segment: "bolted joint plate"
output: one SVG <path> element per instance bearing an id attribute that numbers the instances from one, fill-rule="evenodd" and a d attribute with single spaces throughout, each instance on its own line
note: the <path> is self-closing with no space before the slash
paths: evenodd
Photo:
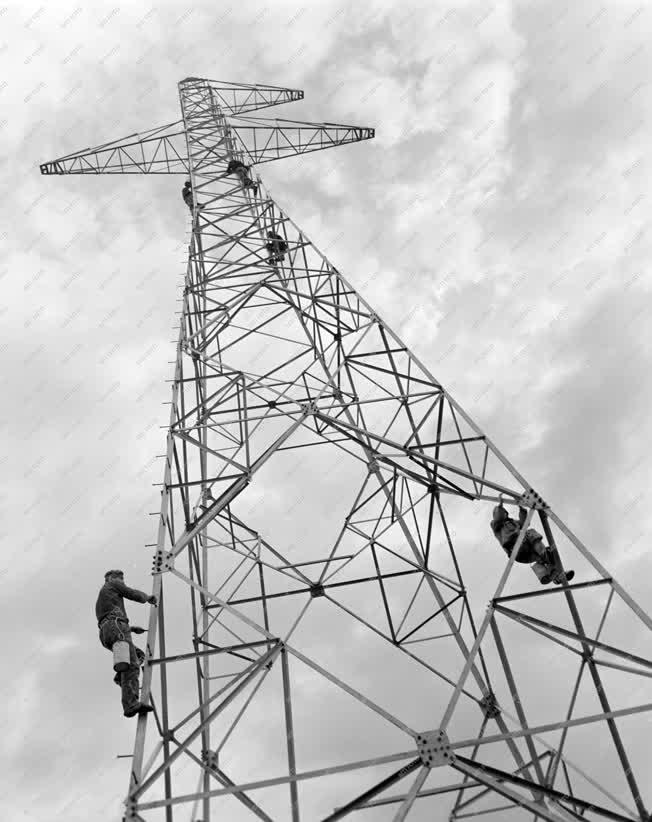
<path id="1" fill-rule="evenodd" d="M 318 411 L 318 406 L 316 402 L 312 400 L 308 401 L 310 402 L 299 404 L 304 414 L 307 416 L 314 414 Z"/>
<path id="2" fill-rule="evenodd" d="M 378 459 L 374 457 L 369 459 L 368 468 L 369 473 L 380 473 L 380 463 Z"/>
<path id="3" fill-rule="evenodd" d="M 218 757 L 218 752 L 206 749 L 204 749 L 201 754 L 201 758 L 208 767 L 214 770 L 218 770 L 219 766 Z"/>
<path id="4" fill-rule="evenodd" d="M 449 740 L 445 731 L 441 730 L 425 732 L 418 735 L 417 740 L 418 752 L 421 758 L 423 765 L 427 767 L 435 767 L 452 764 L 455 760 L 455 756 L 451 750 Z"/>
<path id="5" fill-rule="evenodd" d="M 518 503 L 524 507 L 548 508 L 549 507 L 539 494 L 537 494 L 534 490 L 530 488 L 519 498 Z"/>
<path id="6" fill-rule="evenodd" d="M 480 700 L 479 705 L 488 719 L 495 719 L 500 716 L 501 712 L 495 697 L 493 693 L 490 692 Z"/>
<path id="7" fill-rule="evenodd" d="M 155 575 L 171 570 L 174 566 L 174 557 L 172 553 L 161 549 L 157 549 L 154 555 L 153 560 L 152 574 Z"/>

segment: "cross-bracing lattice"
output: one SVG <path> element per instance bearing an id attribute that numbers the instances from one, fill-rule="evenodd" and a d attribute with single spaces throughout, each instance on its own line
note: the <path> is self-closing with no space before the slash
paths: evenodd
<path id="1" fill-rule="evenodd" d="M 251 165 L 373 137 L 372 129 L 250 117 L 252 111 L 302 99 L 302 91 L 188 78 L 180 83 L 181 121 L 45 163 L 42 173 L 177 173 L 192 183 L 192 230 L 174 377 L 153 586 L 160 605 L 150 618 L 142 698 L 156 706 L 152 715 L 139 718 L 124 818 L 131 820 L 336 820 L 347 816 L 378 820 L 466 819 L 647 820 L 650 797 L 649 742 L 652 664 L 649 651 L 650 619 L 275 201 L 258 179 L 227 172 L 233 159 Z M 487 525 L 500 494 L 508 506 L 528 508 L 525 528 L 538 524 L 562 565 L 577 570 L 574 583 L 541 588 L 526 568 L 506 562 Z"/>

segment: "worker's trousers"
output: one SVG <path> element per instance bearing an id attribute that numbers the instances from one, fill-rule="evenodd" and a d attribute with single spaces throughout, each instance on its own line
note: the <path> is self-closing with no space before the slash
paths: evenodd
<path id="1" fill-rule="evenodd" d="M 516 557 L 516 562 L 531 564 L 532 570 L 540 581 L 555 575 L 555 567 L 553 558 L 543 542 L 541 535 L 535 529 L 527 529 L 526 533 Z M 511 555 L 511 549 L 505 547 L 509 555 Z"/>
<path id="2" fill-rule="evenodd" d="M 111 652 L 114 642 L 122 640 L 128 643 L 129 649 L 129 666 L 127 670 L 120 673 L 120 681 L 123 711 L 126 715 L 138 708 L 139 700 L 139 662 L 135 647 L 132 640 L 128 621 L 122 618 L 110 616 L 102 621 L 99 632 L 100 643 Z"/>
<path id="3" fill-rule="evenodd" d="M 236 172 L 239 178 L 241 183 L 244 188 L 252 188 L 256 185 L 249 175 L 248 172 L 243 169 L 238 169 Z"/>

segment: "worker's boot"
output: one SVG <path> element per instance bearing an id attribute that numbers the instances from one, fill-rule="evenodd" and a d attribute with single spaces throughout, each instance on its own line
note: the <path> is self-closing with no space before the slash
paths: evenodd
<path id="1" fill-rule="evenodd" d="M 533 563 L 531 567 L 541 584 L 545 585 L 550 583 L 553 578 L 553 569 L 548 565 L 538 561 Z"/>
<path id="2" fill-rule="evenodd" d="M 139 697 L 139 667 L 134 648 L 133 653 L 133 663 L 129 666 L 128 670 L 121 673 L 121 680 L 122 702 L 123 712 L 125 716 L 134 716 L 138 711 L 141 705 Z"/>
<path id="3" fill-rule="evenodd" d="M 124 710 L 124 717 L 132 717 L 138 714 L 140 715 L 148 713 L 154 710 L 152 706 L 146 705 L 140 702 L 138 703 L 128 710 Z"/>
<path id="4" fill-rule="evenodd" d="M 553 582 L 560 585 L 569 583 L 573 579 L 575 575 L 574 570 L 570 570 L 566 571 L 561 570 L 556 572 L 553 578 Z"/>

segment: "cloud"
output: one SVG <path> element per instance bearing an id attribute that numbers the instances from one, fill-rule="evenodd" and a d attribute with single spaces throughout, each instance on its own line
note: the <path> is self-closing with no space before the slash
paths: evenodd
<path id="1" fill-rule="evenodd" d="M 74 648 L 79 646 L 79 638 L 72 636 L 61 636 L 54 639 L 48 638 L 48 642 L 42 642 L 43 652 L 48 655 L 59 655 L 64 654 Z"/>
<path id="2" fill-rule="evenodd" d="M 34 716 L 38 710 L 40 686 L 38 673 L 32 669 L 18 674 L 15 683 L 15 688 L 8 698 L 7 703 L 7 717 L 8 721 L 2 740 L 2 751 L 4 757 L 11 758 L 22 748 L 25 739 L 30 733 L 34 720 Z"/>

